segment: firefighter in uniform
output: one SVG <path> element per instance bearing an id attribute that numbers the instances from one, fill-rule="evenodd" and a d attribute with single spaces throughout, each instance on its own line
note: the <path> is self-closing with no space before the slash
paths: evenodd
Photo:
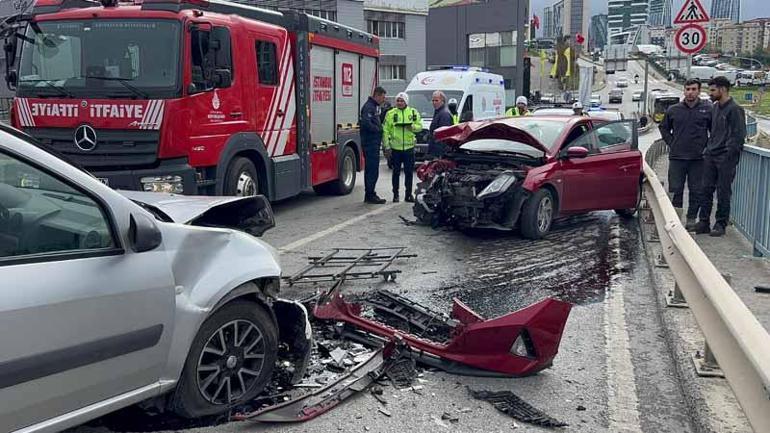
<path id="1" fill-rule="evenodd" d="M 516 100 L 516 105 L 508 110 L 507 109 L 506 116 L 510 117 L 525 116 L 531 116 L 532 114 L 528 109 L 528 103 L 527 98 L 523 96 L 519 96 Z"/>
<path id="2" fill-rule="evenodd" d="M 394 204 L 399 201 L 399 194 L 400 174 L 403 166 L 405 176 L 405 202 L 414 202 L 412 188 L 415 159 L 414 148 L 416 141 L 416 134 L 422 130 L 422 122 L 419 112 L 415 109 L 408 106 L 409 98 L 406 93 L 402 92 L 396 96 L 396 105 L 388 111 L 383 127 L 383 146 L 385 155 L 392 161 L 392 177 L 393 199 Z"/>
<path id="3" fill-rule="evenodd" d="M 458 124 L 459 122 L 459 115 L 457 110 L 458 108 L 458 102 L 455 98 L 451 98 L 448 102 L 448 103 L 447 107 L 452 117 L 453 124 Z"/>

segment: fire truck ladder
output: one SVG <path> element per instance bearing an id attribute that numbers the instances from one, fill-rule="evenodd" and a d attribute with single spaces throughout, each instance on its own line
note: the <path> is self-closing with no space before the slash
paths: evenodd
<path id="1" fill-rule="evenodd" d="M 304 268 L 292 276 L 283 277 L 290 287 L 296 283 L 313 283 L 343 280 L 370 279 L 381 277 L 386 281 L 394 281 L 401 270 L 388 269 L 396 259 L 414 258 L 416 254 L 405 254 L 406 247 L 388 247 L 384 248 L 335 248 L 329 253 L 324 256 L 312 256 L 308 257 L 309 264 Z"/>

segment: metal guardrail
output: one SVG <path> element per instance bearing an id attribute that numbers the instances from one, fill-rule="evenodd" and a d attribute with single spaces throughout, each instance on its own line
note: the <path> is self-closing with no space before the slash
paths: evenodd
<path id="1" fill-rule="evenodd" d="M 710 349 L 755 432 L 770 432 L 770 335 L 757 320 L 683 226 L 652 166 L 657 159 L 668 152 L 667 146 L 659 139 L 646 153 L 644 171 L 646 180 L 643 186 L 647 203 L 652 213 L 665 260 L 700 328 Z"/>
<path id="2" fill-rule="evenodd" d="M 732 204 L 732 217 L 736 228 L 753 244 L 754 256 L 770 256 L 770 150 L 750 145 L 745 145 L 741 157 L 734 183 L 734 194 Z"/>

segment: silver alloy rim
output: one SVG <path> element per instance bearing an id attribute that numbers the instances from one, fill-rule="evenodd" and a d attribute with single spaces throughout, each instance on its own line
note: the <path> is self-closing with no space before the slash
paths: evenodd
<path id="1" fill-rule="evenodd" d="M 538 227 L 541 233 L 545 232 L 549 229 L 552 217 L 553 211 L 553 207 L 552 203 L 551 198 L 546 196 L 540 202 L 538 209 L 537 215 Z"/>
<path id="2" fill-rule="evenodd" d="M 235 320 L 225 324 L 212 334 L 204 346 L 198 361 L 196 372 L 198 390 L 207 402 L 217 405 L 229 404 L 239 399 L 255 386 L 264 367 L 265 351 L 265 345 L 263 336 L 259 329 L 251 322 L 244 320 Z"/>
<path id="3" fill-rule="evenodd" d="M 343 163 L 343 183 L 346 188 L 351 188 L 353 181 L 353 175 L 354 171 L 353 164 L 353 159 L 349 154 L 344 157 Z"/>
<path id="4" fill-rule="evenodd" d="M 257 195 L 256 183 L 253 178 L 249 173 L 244 171 L 240 173 L 237 183 L 236 188 L 236 195 L 246 197 L 253 196 Z"/>

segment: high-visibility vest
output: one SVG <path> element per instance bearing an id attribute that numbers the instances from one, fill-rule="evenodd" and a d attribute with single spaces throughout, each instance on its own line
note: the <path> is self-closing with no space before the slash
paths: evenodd
<path id="1" fill-rule="evenodd" d="M 459 122 L 459 115 L 457 114 L 452 114 L 453 125 L 454 124 L 458 124 Z"/>
<path id="2" fill-rule="evenodd" d="M 528 110 L 524 113 L 520 113 L 518 106 L 515 106 L 507 110 L 506 115 L 506 116 L 510 117 L 525 116 L 530 116 L 533 114 Z"/>

